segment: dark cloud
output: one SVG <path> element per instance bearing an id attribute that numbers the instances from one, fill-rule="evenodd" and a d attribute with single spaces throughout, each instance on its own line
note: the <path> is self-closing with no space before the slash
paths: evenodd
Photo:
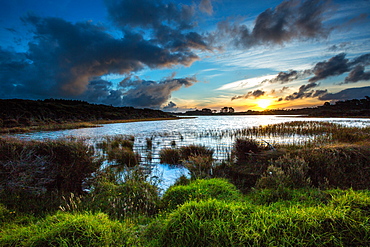
<path id="1" fill-rule="evenodd" d="M 343 83 L 339 83 L 341 84 L 356 83 L 354 82 L 370 80 L 370 72 L 365 72 L 365 67 L 362 65 L 357 65 L 348 75 L 345 79 Z"/>
<path id="2" fill-rule="evenodd" d="M 208 14 L 211 15 L 213 14 L 213 7 L 211 1 L 212 0 L 201 0 L 201 1 L 199 5 L 199 9 L 203 12 Z"/>
<path id="3" fill-rule="evenodd" d="M 350 67 L 349 63 L 348 62 L 349 60 L 345 58 L 346 54 L 345 53 L 341 53 L 331 58 L 327 61 L 320 62 L 316 64 L 312 70 L 314 74 L 314 76 L 308 80 L 310 81 L 308 82 L 316 82 L 324 79 L 331 76 L 337 76 L 349 71 Z"/>
<path id="4" fill-rule="evenodd" d="M 364 72 L 362 68 L 365 66 L 370 65 L 370 54 L 364 54 L 355 58 L 351 60 L 345 58 L 347 54 L 341 53 L 331 58 L 327 61 L 320 62 L 316 64 L 312 70 L 314 76 L 308 80 L 311 82 L 316 82 L 327 78 L 333 76 L 337 76 L 345 73 L 350 72 L 349 76 L 344 83 L 355 82 L 362 80 L 367 80 L 367 73 Z"/>
<path id="5" fill-rule="evenodd" d="M 245 99 L 254 97 L 252 98 L 258 98 L 264 95 L 265 93 L 265 91 L 259 90 L 254 90 L 256 91 L 251 91 L 246 94 L 238 96 L 235 96 L 231 98 L 231 100 L 242 99 L 244 98 Z"/>
<path id="6" fill-rule="evenodd" d="M 40 98 L 85 98 L 95 102 L 99 101 L 104 102 L 119 102 L 134 106 L 147 106 L 148 99 L 144 98 L 142 103 L 125 93 L 128 100 L 120 99 L 124 96 L 121 89 L 117 90 L 111 83 L 97 78 L 109 74 L 129 75 L 144 68 L 163 68 L 178 65 L 190 66 L 194 62 L 200 58 L 191 50 L 202 45 L 202 38 L 194 32 L 185 33 L 182 44 L 177 38 L 177 43 L 170 48 L 136 33 L 126 31 L 124 38 L 116 38 L 109 34 L 105 27 L 88 22 L 71 23 L 59 18 L 43 18 L 32 15 L 27 15 L 22 20 L 27 24 L 31 25 L 34 38 L 29 44 L 27 53 L 19 53 L 0 48 L 0 73 L 1 97 Z M 177 83 L 159 83 L 165 92 L 154 91 L 162 97 L 166 98 L 169 92 L 178 85 L 188 85 L 177 78 Z M 154 100 L 148 105 L 158 107 Z M 146 85 L 150 88 L 156 87 L 154 85 Z M 144 84 L 139 87 L 144 89 Z M 157 98 L 154 94 L 152 98 Z"/>
<path id="7" fill-rule="evenodd" d="M 288 72 L 279 72 L 275 78 L 265 80 L 260 83 L 278 83 L 282 84 L 299 79 L 301 79 L 313 74 L 313 76 L 308 81 L 312 83 L 322 80 L 332 76 L 338 76 L 343 74 L 349 72 L 349 74 L 346 78 L 344 82 L 338 84 L 354 83 L 358 81 L 369 80 L 369 76 L 370 72 L 365 72 L 365 66 L 370 65 L 370 54 L 364 54 L 357 57 L 351 60 L 347 59 L 345 53 L 341 53 L 333 57 L 328 60 L 316 63 L 312 69 L 305 70 L 301 71 L 291 70 Z"/>
<path id="8" fill-rule="evenodd" d="M 337 93 L 327 93 L 319 97 L 319 99 L 324 101 L 335 100 L 341 100 L 358 99 L 363 98 L 370 95 L 370 86 L 366 86 L 368 87 L 352 88 L 345 89 L 341 91 L 340 91 Z"/>
<path id="9" fill-rule="evenodd" d="M 126 89 L 122 96 L 123 96 L 122 100 L 124 105 L 132 105 L 140 107 L 144 107 L 157 108 L 169 100 L 172 92 L 178 90 L 182 87 L 188 87 L 193 85 L 197 81 L 195 77 L 189 77 L 187 78 L 168 78 L 163 80 L 159 82 L 152 81 L 138 80 L 131 80 L 123 82 L 121 85 L 122 88 Z"/>
<path id="10" fill-rule="evenodd" d="M 163 25 L 174 26 L 181 29 L 185 29 L 193 27 L 196 24 L 192 23 L 195 12 L 194 6 L 184 5 L 177 5 L 171 2 L 167 3 L 161 0 L 105 0 L 109 16 L 118 26 L 124 27 L 131 26 L 129 27 L 153 28 L 157 28 Z"/>
<path id="11" fill-rule="evenodd" d="M 246 25 L 242 25 L 237 23 L 232 23 L 225 21 L 219 23 L 217 32 L 213 34 L 212 40 L 218 40 L 219 37 L 232 37 L 234 42 L 238 47 L 249 48 L 256 45 L 283 44 L 286 42 L 296 39 L 307 39 L 327 37 L 331 30 L 323 24 L 325 11 L 327 11 L 329 7 L 329 0 L 307 0 L 305 1 L 284 1 L 275 8 L 270 8 L 266 10 L 257 17 L 253 28 L 249 29 Z"/>
<path id="12" fill-rule="evenodd" d="M 269 83 L 278 83 L 282 84 L 293 81 L 298 79 L 303 78 L 311 74 L 311 71 L 309 70 L 301 71 L 291 70 L 288 72 L 279 72 L 277 76 L 276 77 L 271 79 L 267 79 L 261 82 L 262 83 L 268 82 Z"/>
<path id="13" fill-rule="evenodd" d="M 171 101 L 167 104 L 167 105 L 163 107 L 163 110 L 169 111 L 172 110 L 177 110 L 176 105 L 177 107 L 176 103 L 175 103 Z"/>
<path id="14" fill-rule="evenodd" d="M 195 11 L 194 6 L 185 5 L 185 4 L 166 3 L 161 0 L 105 0 L 109 15 L 113 22 L 125 32 L 134 28 L 138 28 L 147 31 L 152 35 L 151 42 L 159 44 L 172 51 L 179 51 L 183 52 L 188 51 L 191 49 L 208 50 L 214 49 L 208 45 L 205 37 L 200 34 L 190 30 L 197 25 L 194 21 Z"/>
<path id="15" fill-rule="evenodd" d="M 124 80 L 118 86 L 114 87 L 111 82 L 104 80 L 100 78 L 96 78 L 90 82 L 85 92 L 76 98 L 95 103 L 102 103 L 117 106 L 132 106 L 144 108 L 154 108 L 158 109 L 170 99 L 172 92 L 178 90 L 182 87 L 187 87 L 191 86 L 197 81 L 195 77 L 181 78 L 176 78 L 170 77 L 158 82 L 142 80 L 136 77 L 133 79 L 129 77 Z M 177 105 L 171 102 L 162 108 L 169 110 Z"/>
<path id="16" fill-rule="evenodd" d="M 311 83 L 304 85 L 300 86 L 298 92 L 295 92 L 290 95 L 286 96 L 284 99 L 286 101 L 291 101 L 293 100 L 306 98 L 313 97 L 318 97 L 321 95 L 325 94 L 327 91 L 328 90 L 309 90 L 311 89 L 318 86 L 319 85 L 311 81 Z M 283 99 L 284 98 L 281 98 L 277 101 L 282 101 Z"/>

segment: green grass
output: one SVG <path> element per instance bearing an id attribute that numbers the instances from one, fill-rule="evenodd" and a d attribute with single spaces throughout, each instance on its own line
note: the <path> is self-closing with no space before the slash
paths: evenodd
<path id="1" fill-rule="evenodd" d="M 49 216 L 34 223 L 24 226 L 16 226 L 12 228 L 6 229 L 0 233 L 0 246 L 73 246 L 130 246 L 135 241 L 132 237 L 130 226 L 109 219 L 108 216 L 102 213 L 96 214 L 82 213 L 84 214 L 57 213 L 57 214 Z"/>
<path id="2" fill-rule="evenodd" d="M 197 201 L 210 198 L 214 198 L 220 200 L 235 200 L 237 201 L 241 199 L 241 193 L 237 190 L 235 186 L 223 179 L 215 179 L 207 179 L 205 180 L 199 179 L 191 182 L 187 185 L 183 185 L 173 186 L 168 189 L 164 194 L 162 199 L 163 209 L 173 209 L 180 205 L 184 204 L 185 202 L 193 200 Z"/>
<path id="3" fill-rule="evenodd" d="M 189 201 L 151 224 L 144 235 L 152 246 L 368 246 L 370 242 L 369 202 L 370 198 L 369 192 L 341 191 L 326 191 L 322 192 L 311 190 L 302 191 L 292 190 L 290 200 L 295 203 L 289 203 L 284 199 L 268 204 L 258 204 L 250 197 L 243 201 L 237 202 L 233 200 L 225 201 L 210 199 Z M 254 198 L 261 197 L 260 193 L 267 193 L 256 190 Z"/>

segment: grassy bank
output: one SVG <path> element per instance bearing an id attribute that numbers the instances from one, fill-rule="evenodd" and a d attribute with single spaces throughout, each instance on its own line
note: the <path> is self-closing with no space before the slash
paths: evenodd
<path id="1" fill-rule="evenodd" d="M 165 191 L 160 191 L 157 178 L 149 177 L 140 161 L 140 156 L 133 150 L 134 136 L 107 137 L 93 148 L 81 140 L 71 139 L 39 141 L 27 141 L 0 137 L 0 246 L 271 246 L 370 246 L 370 157 L 369 128 L 350 128 L 328 123 L 312 122 L 292 122 L 283 124 L 264 126 L 237 131 L 216 132 L 208 133 L 214 135 L 232 135 L 236 139 L 228 159 L 221 162 L 213 160 L 214 151 L 208 147 L 195 145 L 162 149 L 160 153 L 162 162 L 185 166 L 192 178 L 180 177 L 175 184 Z M 270 145 L 256 141 L 252 136 L 295 135 L 311 137 L 307 143 Z M 147 146 L 154 145 L 147 139 Z"/>
<path id="2" fill-rule="evenodd" d="M 177 117 L 168 117 L 166 118 L 154 118 L 132 119 L 110 120 L 100 120 L 88 122 L 80 122 L 62 123 L 58 124 L 58 123 L 49 124 L 45 125 L 31 126 L 16 127 L 4 128 L 0 128 L 0 134 L 18 133 L 22 133 L 36 131 L 52 131 L 70 129 L 86 128 L 101 127 L 102 124 L 123 123 L 137 122 L 150 121 L 176 120 L 181 119 Z"/>

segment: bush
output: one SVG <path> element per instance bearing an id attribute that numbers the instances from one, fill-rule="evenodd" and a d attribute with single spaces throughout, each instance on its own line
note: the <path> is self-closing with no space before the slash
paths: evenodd
<path id="1" fill-rule="evenodd" d="M 190 146 L 185 146 L 180 148 L 181 158 L 183 160 L 187 160 L 192 156 L 208 156 L 212 158 L 214 151 L 213 149 L 210 149 L 202 145 L 188 145 Z"/>
<path id="2" fill-rule="evenodd" d="M 276 160 L 272 160 L 268 163 L 270 164 L 267 170 L 257 182 L 256 185 L 257 188 L 265 188 L 276 189 L 280 187 L 299 188 L 306 187 L 310 185 L 310 180 L 307 176 L 308 168 L 308 163 L 304 159 L 297 157 L 292 157 L 289 155 L 284 155 Z"/>
<path id="3" fill-rule="evenodd" d="M 118 170 L 124 170 L 125 167 L 133 167 L 138 165 L 140 161 L 140 155 L 131 150 L 130 148 L 126 147 L 117 147 L 115 148 L 109 149 L 107 153 L 108 157 L 108 161 L 115 161 L 118 168 Z"/>
<path id="4" fill-rule="evenodd" d="M 93 190 L 83 199 L 82 206 L 90 211 L 97 212 L 104 212 L 114 219 L 122 219 L 129 216 L 148 215 L 152 215 L 157 212 L 159 203 L 159 194 L 158 189 L 155 185 L 148 183 L 143 175 L 139 175 L 134 171 L 129 171 L 130 174 L 126 174 L 125 179 L 112 179 L 108 177 L 114 175 L 103 175 L 94 183 Z"/>
<path id="5" fill-rule="evenodd" d="M 83 193 L 83 182 L 87 179 L 100 167 L 100 163 L 96 161 L 93 149 L 81 140 L 70 140 L 64 139 L 41 141 L 25 141 L 7 138 L 0 138 L 0 168 L 3 174 L 0 178 L 3 188 L 17 187 L 12 185 L 18 184 L 20 188 L 28 187 L 32 190 L 42 190 L 79 193 Z M 40 183 L 40 188 L 36 189 L 34 183 Z M 15 174 L 14 177 L 9 178 L 9 174 Z M 23 174 L 23 176 L 15 175 L 17 174 Z"/>
<path id="6" fill-rule="evenodd" d="M 183 185 L 173 186 L 168 189 L 164 194 L 162 199 L 162 203 L 165 209 L 173 209 L 182 204 L 190 200 L 199 200 L 212 198 L 222 200 L 240 200 L 241 195 L 234 185 L 223 179 L 212 179 L 204 180 L 199 179 L 194 181 L 187 185 Z"/>
<path id="7" fill-rule="evenodd" d="M 83 140 L 69 140 L 65 139 L 41 141 L 27 141 L 9 138 L 0 138 L 0 190 L 1 202 L 7 206 L 11 210 L 16 209 L 23 212 L 28 212 L 37 214 L 46 211 L 57 209 L 62 195 L 71 193 L 78 194 L 83 194 L 85 189 L 86 183 L 98 169 L 101 164 L 94 155 L 94 150 L 83 142 Z"/>
<path id="8" fill-rule="evenodd" d="M 176 165 L 181 163 L 180 160 L 180 151 L 177 149 L 167 148 L 163 148 L 159 153 L 160 159 L 160 161 L 163 165 L 163 163 L 172 165 Z"/>
<path id="9" fill-rule="evenodd" d="M 212 173 L 213 163 L 214 162 L 213 158 L 209 156 L 199 155 L 197 156 L 190 156 L 188 160 L 184 162 L 184 166 L 190 171 L 190 174 L 193 179 L 201 179 L 210 178 L 212 177 Z"/>
<path id="10" fill-rule="evenodd" d="M 0 236 L 0 245 L 5 247 L 8 246 L 100 246 L 128 246 L 128 244 L 132 244 L 135 240 L 128 227 L 118 222 L 109 220 L 107 215 L 101 213 L 97 214 L 80 214 L 60 213 L 60 212 L 55 215 L 46 217 L 46 218 L 28 226 L 19 226 L 13 229 L 10 229 L 4 232 Z"/>
<path id="11" fill-rule="evenodd" d="M 348 144 L 349 145 L 324 146 L 319 148 L 309 149 L 304 149 L 298 152 L 297 155 L 303 158 L 308 163 L 309 169 L 307 174 L 310 178 L 312 183 L 315 187 L 332 188 L 339 188 L 346 189 L 350 188 L 357 189 L 366 189 L 370 188 L 370 163 L 370 148 L 366 145 L 360 146 Z"/>

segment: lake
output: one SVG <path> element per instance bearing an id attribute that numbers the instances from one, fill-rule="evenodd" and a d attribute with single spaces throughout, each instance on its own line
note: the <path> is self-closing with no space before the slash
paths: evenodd
<path id="1" fill-rule="evenodd" d="M 370 125 L 370 119 L 364 118 L 308 118 L 296 116 L 255 115 L 253 116 L 201 116 L 194 118 L 190 118 L 174 120 L 122 123 L 106 124 L 101 127 L 54 131 L 44 131 L 18 134 L 12 135 L 20 138 L 41 140 L 44 139 L 53 139 L 67 137 L 74 137 L 85 138 L 88 143 L 94 145 L 108 136 L 123 135 L 133 135 L 135 138 L 134 150 L 140 154 L 142 158 L 142 164 L 152 167 L 152 175 L 160 177 L 163 179 L 160 187 L 167 188 L 178 176 L 187 174 L 187 170 L 181 167 L 172 166 L 159 163 L 159 151 L 163 148 L 184 146 L 192 144 L 199 144 L 204 145 L 215 150 L 214 159 L 219 160 L 224 159 L 231 150 L 235 138 L 232 134 L 234 130 L 263 125 L 274 124 L 292 121 L 323 121 L 342 124 L 348 126 L 365 127 Z M 262 139 L 272 144 L 278 142 L 294 142 L 298 143 L 306 140 L 306 137 L 292 136 L 281 138 Z M 151 140 L 153 144 L 152 148 L 148 149 L 147 144 L 147 139 Z"/>

